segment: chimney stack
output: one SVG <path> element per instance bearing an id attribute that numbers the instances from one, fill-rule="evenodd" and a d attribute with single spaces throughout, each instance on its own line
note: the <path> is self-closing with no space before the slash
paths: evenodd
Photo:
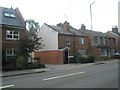
<path id="1" fill-rule="evenodd" d="M 118 33 L 118 29 L 117 26 L 113 26 L 112 28 L 112 32 L 117 33 Z"/>
<path id="2" fill-rule="evenodd" d="M 83 23 L 81 26 L 81 30 L 85 30 L 86 28 L 86 27 Z"/>
<path id="3" fill-rule="evenodd" d="M 63 26 L 64 30 L 69 30 L 69 23 L 66 21 L 65 21 Z"/>

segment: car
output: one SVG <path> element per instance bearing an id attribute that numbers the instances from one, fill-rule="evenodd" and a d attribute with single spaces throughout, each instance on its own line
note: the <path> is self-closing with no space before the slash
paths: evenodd
<path id="1" fill-rule="evenodd" d="M 120 56 L 120 52 L 118 52 L 114 54 L 116 55 L 114 56 Z"/>
<path id="2" fill-rule="evenodd" d="M 116 52 L 114 56 L 113 54 L 113 58 L 116 59 L 120 59 L 120 52 L 117 52 L 117 54 Z"/>

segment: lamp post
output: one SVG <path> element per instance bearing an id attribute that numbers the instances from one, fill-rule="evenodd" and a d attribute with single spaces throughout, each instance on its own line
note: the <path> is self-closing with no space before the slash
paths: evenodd
<path id="1" fill-rule="evenodd" d="M 91 3 L 90 6 L 90 12 L 91 24 L 91 30 L 93 30 L 92 23 L 92 10 L 91 6 L 97 1 L 95 1 Z"/>

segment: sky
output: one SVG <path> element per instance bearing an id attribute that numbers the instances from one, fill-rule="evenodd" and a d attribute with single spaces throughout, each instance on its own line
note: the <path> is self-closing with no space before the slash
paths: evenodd
<path id="1" fill-rule="evenodd" d="M 112 26 L 118 26 L 118 3 L 120 0 L 0 0 L 0 5 L 1 7 L 5 7 L 10 8 L 12 5 L 12 8 L 14 8 L 18 7 L 22 15 L 25 20 L 30 19 L 34 19 L 37 23 L 38 21 L 41 27 L 44 24 L 42 23 L 46 23 L 50 25 L 55 25 L 61 22 L 62 23 L 64 23 L 64 21 L 68 21 L 70 24 L 72 26 L 77 29 L 80 29 L 82 23 L 83 24 L 86 26 L 86 29 L 91 29 L 91 25 L 90 10 L 90 4 L 96 1 L 91 7 L 92 11 L 92 20 L 93 30 L 96 31 L 107 32 L 109 29 L 110 31 L 112 30 Z"/>

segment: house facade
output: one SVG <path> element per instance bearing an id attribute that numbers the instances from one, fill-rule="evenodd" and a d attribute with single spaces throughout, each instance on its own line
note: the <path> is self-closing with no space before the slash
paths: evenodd
<path id="1" fill-rule="evenodd" d="M 43 40 L 42 44 L 45 45 L 40 50 L 35 52 L 35 57 L 39 57 L 41 61 L 41 63 L 54 64 L 59 64 L 68 63 L 72 60 L 71 58 L 78 55 L 79 54 L 85 54 L 88 50 L 88 45 L 87 41 L 88 39 L 87 35 L 84 34 L 73 28 L 72 29 L 69 27 L 69 23 L 67 21 L 65 22 L 64 23 L 63 27 L 56 26 L 52 25 L 43 24 L 45 25 L 43 25 L 38 33 L 38 37 L 41 37 Z"/>
<path id="2" fill-rule="evenodd" d="M 110 36 L 114 38 L 115 38 L 115 43 L 116 49 L 115 47 L 115 52 L 120 52 L 120 32 L 118 32 L 118 30 L 117 26 L 113 26 L 115 27 L 112 27 L 112 31 L 109 31 L 105 34 Z"/>
<path id="3" fill-rule="evenodd" d="M 90 30 L 87 30 L 84 24 L 82 24 L 80 29 L 79 29 L 82 33 L 86 34 L 89 38 L 89 48 L 90 54 L 91 52 L 94 56 L 95 54 L 96 59 L 113 58 L 112 57 L 115 53 L 115 38 L 112 37 L 105 34 L 101 32 L 94 31 Z"/>
<path id="4" fill-rule="evenodd" d="M 0 7 L 0 13 L 2 18 L 0 18 L 1 19 L 0 22 L 0 31 L 2 31 L 2 48 L 4 51 L 4 55 L 1 56 L 3 56 L 2 60 L 3 59 L 8 61 L 11 58 L 18 54 L 20 50 L 21 47 L 20 42 L 21 39 L 24 39 L 24 36 L 26 32 L 26 25 L 24 20 L 18 8 L 15 9 L 11 8 Z"/>

